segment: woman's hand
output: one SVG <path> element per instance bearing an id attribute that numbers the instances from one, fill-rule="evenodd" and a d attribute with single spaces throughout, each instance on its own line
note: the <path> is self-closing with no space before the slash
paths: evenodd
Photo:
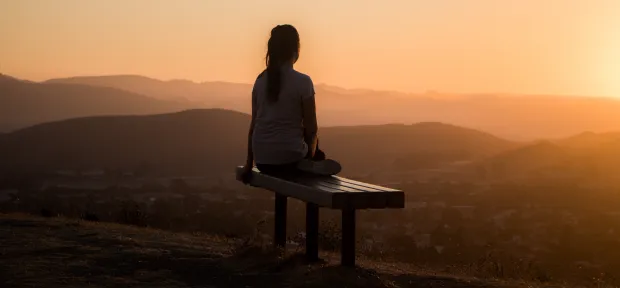
<path id="1" fill-rule="evenodd" d="M 252 174 L 253 165 L 251 164 L 246 164 L 243 168 L 242 172 L 241 177 L 242 182 L 247 185 L 248 184 L 250 183 Z"/>

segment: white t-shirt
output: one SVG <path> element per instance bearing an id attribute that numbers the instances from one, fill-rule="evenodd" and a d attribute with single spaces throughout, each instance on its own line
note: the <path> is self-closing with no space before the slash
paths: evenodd
<path id="1" fill-rule="evenodd" d="M 256 79 L 252 93 L 252 101 L 256 107 L 255 124 L 252 139 L 252 145 L 255 162 L 259 164 L 286 164 L 296 162 L 305 158 L 308 148 L 304 140 L 302 99 L 315 97 L 313 83 L 310 77 L 293 69 L 292 65 L 282 67 L 281 72 L 281 89 L 277 102 L 269 101 L 267 93 L 267 72 L 264 73 Z"/>

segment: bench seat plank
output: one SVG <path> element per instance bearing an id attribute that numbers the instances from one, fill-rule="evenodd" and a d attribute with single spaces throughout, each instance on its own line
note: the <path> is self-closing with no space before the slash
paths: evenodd
<path id="1" fill-rule="evenodd" d="M 365 187 L 377 189 L 381 191 L 388 192 L 402 192 L 402 191 L 395 189 L 380 186 L 368 183 L 358 181 L 350 179 L 337 176 L 332 176 L 332 178 L 348 183 L 353 184 L 359 185 Z"/>
<path id="2" fill-rule="evenodd" d="M 320 206 L 336 209 L 372 209 L 395 208 L 404 208 L 404 193 L 399 190 L 379 186 L 353 180 L 337 176 L 319 176 L 309 175 L 286 180 L 260 173 L 255 167 L 250 185 L 256 187 L 267 189 L 279 194 L 316 204 Z M 236 170 L 237 179 L 239 180 L 244 167 L 240 166 Z"/>
<path id="3" fill-rule="evenodd" d="M 359 192 L 391 192 L 378 189 L 363 186 L 348 182 L 342 181 L 338 179 L 331 177 L 325 177 L 324 181 L 331 184 L 331 183 L 345 187 L 353 188 L 357 190 Z"/>

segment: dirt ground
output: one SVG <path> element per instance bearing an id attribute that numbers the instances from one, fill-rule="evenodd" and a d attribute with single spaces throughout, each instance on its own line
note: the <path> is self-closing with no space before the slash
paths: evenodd
<path id="1" fill-rule="evenodd" d="M 357 268 L 346 268 L 338 266 L 338 255 L 321 253 L 322 262 L 311 264 L 305 263 L 299 253 L 284 253 L 254 246 L 241 249 L 238 241 L 206 235 L 193 235 L 104 223 L 96 223 L 60 218 L 40 218 L 24 215 L 10 215 L 0 214 L 0 287 L 236 287 L 432 287 L 532 287 L 528 285 L 486 280 L 466 279 L 462 277 L 442 276 L 403 265 L 380 263 L 359 259 Z"/>

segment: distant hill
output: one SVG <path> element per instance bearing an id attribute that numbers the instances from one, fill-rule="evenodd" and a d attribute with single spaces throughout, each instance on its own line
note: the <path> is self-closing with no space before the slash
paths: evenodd
<path id="1" fill-rule="evenodd" d="M 558 146 L 547 141 L 543 141 L 534 144 L 528 145 L 502 153 L 487 160 L 494 165 L 501 166 L 502 173 L 513 173 L 522 170 L 530 170 L 550 167 L 555 166 L 564 166 L 568 165 L 569 155 L 565 150 Z"/>
<path id="2" fill-rule="evenodd" d="M 163 100 L 184 101 L 196 104 L 206 108 L 215 108 L 228 109 L 246 112 L 250 112 L 250 98 L 252 86 L 248 84 L 242 84 L 223 82 L 206 82 L 198 83 L 186 80 L 174 80 L 164 81 L 137 75 L 110 75 L 106 76 L 82 76 L 67 78 L 50 79 L 44 82 L 47 83 L 81 84 L 95 86 L 100 86 L 125 90 L 132 92 Z"/>
<path id="3" fill-rule="evenodd" d="M 607 141 L 589 150 L 583 149 L 578 151 L 578 157 L 585 163 L 590 164 L 584 167 L 584 169 L 589 169 L 583 173 L 593 174 L 597 176 L 602 176 L 607 175 L 614 178 L 620 182 L 620 174 L 617 172 L 620 171 L 620 138 L 617 137 L 617 134 L 609 134 L 607 136 L 615 140 Z"/>
<path id="4" fill-rule="evenodd" d="M 522 181 L 526 178 L 539 177 L 541 173 L 556 172 L 562 177 L 570 176 L 573 173 L 567 173 L 572 167 L 572 158 L 565 150 L 558 146 L 547 141 L 541 141 L 536 143 L 524 145 L 515 149 L 509 150 L 473 163 L 470 165 L 463 167 L 465 171 L 471 174 L 472 179 L 484 180 L 494 182 L 503 182 L 507 180 Z M 522 183 L 530 183 L 529 179 L 528 181 Z"/>
<path id="5" fill-rule="evenodd" d="M 201 174 L 210 173 L 230 173 L 233 166 L 244 164 L 247 141 L 247 131 L 250 119 L 249 115 L 232 111 L 216 109 L 208 109 L 144 116 L 109 116 L 81 118 L 38 125 L 8 134 L 0 139 L 0 169 L 69 169 L 118 168 L 137 169 L 141 167 L 154 167 L 163 173 Z M 513 147 L 514 143 L 474 130 L 437 123 L 422 123 L 411 125 L 391 125 L 320 128 L 320 144 L 330 157 L 342 161 L 345 174 L 360 173 L 385 169 L 394 169 L 395 160 L 402 158 L 408 159 L 421 153 L 440 152 L 445 153 L 462 152 L 469 158 L 492 154 Z"/>
<path id="6" fill-rule="evenodd" d="M 71 84 L 51 83 L 38 83 L 19 80 L 2 74 L 0 78 L 0 131 L 8 131 L 46 122 L 79 117 L 101 115 L 140 115 L 178 111 L 192 107 L 188 104 L 172 101 L 158 100 L 142 95 L 122 90 L 112 88 Z"/>
<path id="7" fill-rule="evenodd" d="M 5 83 L 7 83 L 17 81 L 22 81 L 27 82 L 24 80 L 20 80 L 11 76 L 0 73 L 0 84 Z"/>
<path id="8" fill-rule="evenodd" d="M 440 164 L 458 161 L 474 160 L 496 154 L 515 147 L 519 144 L 505 140 L 484 132 L 452 125 L 434 122 L 426 122 L 409 125 L 396 124 L 369 126 L 337 127 L 322 129 L 320 135 L 327 152 L 338 156 L 344 163 L 352 167 L 373 167 L 372 171 L 379 171 L 387 169 L 406 170 L 424 168 L 433 168 Z"/>
<path id="9" fill-rule="evenodd" d="M 620 140 L 620 132 L 595 133 L 593 132 L 584 132 L 577 135 L 555 141 L 558 145 L 569 148 L 580 149 L 594 149 Z"/>
<path id="10" fill-rule="evenodd" d="M 620 130 L 620 99 L 606 98 L 542 95 L 497 95 L 457 94 L 434 92 L 415 94 L 364 89 L 348 89 L 322 84 L 316 84 L 317 110 L 321 126 L 339 126 L 372 125 L 399 123 L 440 122 L 482 130 L 507 139 L 522 140 L 544 139 L 565 137 L 586 131 L 600 132 Z M 116 88 L 164 100 L 185 101 L 201 107 L 226 109 L 249 113 L 252 84 L 245 84 L 218 82 L 195 82 L 184 80 L 163 81 L 146 77 L 133 75 L 111 75 L 109 76 L 90 76 L 55 79 L 50 80 L 45 83 L 59 83 L 82 84 Z M 248 83 L 252 83 L 255 79 L 248 79 Z"/>
<path id="11" fill-rule="evenodd" d="M 594 182 L 598 185 L 612 183 L 620 183 L 620 178 L 616 172 L 620 169 L 620 140 L 617 133 L 603 133 L 599 134 L 587 132 L 569 138 L 553 141 L 540 141 L 503 152 L 475 163 L 477 175 L 496 180 L 516 179 L 526 177 L 533 177 L 546 180 L 555 179 L 569 179 L 583 181 Z M 471 172 L 475 170 L 470 167 Z"/>
<path id="12" fill-rule="evenodd" d="M 249 116 L 241 113 L 221 110 L 194 110 L 175 113 L 144 116 L 104 116 L 80 118 L 37 125 L 11 133 L 0 139 L 0 158 L 4 159 L 0 165 L 3 169 L 22 170 L 79 169 L 95 169 L 114 168 L 133 169 L 155 167 L 163 173 L 172 174 L 176 171 L 203 171 L 230 172 L 233 168 L 227 170 L 223 167 L 232 167 L 233 163 L 243 163 L 245 147 L 247 142 L 247 127 L 249 123 Z"/>

